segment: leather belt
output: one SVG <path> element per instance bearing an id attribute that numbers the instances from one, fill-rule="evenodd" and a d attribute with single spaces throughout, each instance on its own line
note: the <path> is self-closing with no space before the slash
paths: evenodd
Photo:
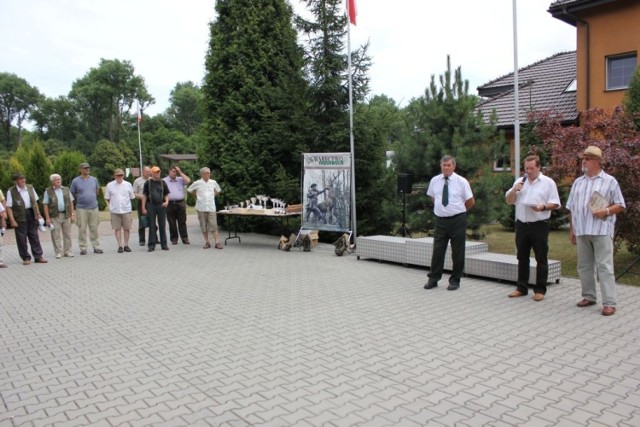
<path id="1" fill-rule="evenodd" d="M 437 218 L 442 219 L 452 219 L 458 217 L 462 215 L 466 215 L 466 212 L 462 212 L 455 215 L 444 217 L 437 216 Z"/>

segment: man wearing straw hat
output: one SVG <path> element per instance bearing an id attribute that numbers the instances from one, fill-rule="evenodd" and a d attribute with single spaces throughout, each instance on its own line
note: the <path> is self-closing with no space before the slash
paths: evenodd
<path id="1" fill-rule="evenodd" d="M 577 245 L 578 261 L 577 268 L 582 288 L 582 299 L 576 304 L 583 308 L 597 304 L 596 277 L 600 283 L 603 304 L 602 315 L 609 316 L 616 313 L 616 287 L 613 262 L 613 243 L 616 215 L 622 212 L 626 206 L 617 180 L 602 169 L 603 158 L 601 149 L 595 146 L 588 146 L 582 154 L 582 170 L 584 175 L 576 179 L 572 186 L 566 205 L 570 213 L 570 243 Z"/>

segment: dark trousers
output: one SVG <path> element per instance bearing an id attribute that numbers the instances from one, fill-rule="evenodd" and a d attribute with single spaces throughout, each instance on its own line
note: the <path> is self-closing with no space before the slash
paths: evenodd
<path id="1" fill-rule="evenodd" d="M 139 243 L 141 244 L 145 244 L 146 242 L 146 228 L 142 227 L 141 229 L 140 226 L 138 230 L 139 236 Z M 138 220 L 143 216 L 142 211 L 142 201 L 138 200 L 137 204 L 137 208 Z"/>
<path id="2" fill-rule="evenodd" d="M 452 217 L 435 217 L 434 244 L 430 270 L 428 276 L 431 282 L 436 282 L 440 280 L 442 276 L 447 246 L 450 240 L 452 251 L 452 272 L 449 281 L 450 284 L 459 285 L 464 270 L 465 258 L 466 230 L 467 218 L 466 212 Z"/>
<path id="3" fill-rule="evenodd" d="M 157 243 L 157 231 L 159 230 L 160 241 L 161 247 L 167 247 L 166 224 L 166 209 L 161 204 L 147 203 L 146 207 L 149 226 L 148 247 L 155 247 Z"/>
<path id="4" fill-rule="evenodd" d="M 183 242 L 188 241 L 188 237 L 186 221 L 187 217 L 186 212 L 186 204 L 184 200 L 175 202 L 170 201 L 166 209 L 166 215 L 169 226 L 169 233 L 171 242 L 177 242 L 179 237 Z"/>
<path id="5" fill-rule="evenodd" d="M 36 260 L 42 258 L 43 252 L 39 238 L 38 231 L 38 223 L 33 209 L 26 209 L 26 221 L 22 222 L 18 222 L 18 226 L 15 230 L 15 236 L 19 254 L 22 260 L 32 260 L 28 250 L 28 244 L 30 245 L 33 256 Z"/>
<path id="6" fill-rule="evenodd" d="M 531 249 L 533 249 L 537 265 L 536 270 L 536 283 L 534 287 L 534 292 L 545 294 L 548 275 L 548 237 L 550 228 L 548 221 L 540 221 L 529 223 L 524 223 L 520 221 L 516 221 L 515 232 L 515 238 L 517 251 L 518 267 L 517 289 L 523 294 L 527 294 L 530 268 L 530 255 Z"/>

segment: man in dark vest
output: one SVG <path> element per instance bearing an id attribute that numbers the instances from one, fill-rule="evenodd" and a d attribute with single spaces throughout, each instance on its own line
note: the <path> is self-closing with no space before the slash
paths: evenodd
<path id="1" fill-rule="evenodd" d="M 169 203 L 169 195 L 170 191 L 165 181 L 160 179 L 161 169 L 154 165 L 151 169 L 151 178 L 145 182 L 143 187 L 142 214 L 147 215 L 149 226 L 148 253 L 154 251 L 157 243 L 156 238 L 156 232 L 159 231 L 160 242 L 162 250 L 170 250 L 167 244 L 166 227 L 166 209 Z"/>
<path id="2" fill-rule="evenodd" d="M 64 254 L 65 258 L 74 256 L 71 250 L 71 224 L 75 219 L 74 199 L 68 187 L 63 187 L 60 174 L 51 174 L 50 179 L 52 185 L 45 190 L 43 198 L 43 207 L 46 223 L 49 227 L 54 226 L 51 230 L 52 242 L 56 259 L 60 259 Z"/>
<path id="3" fill-rule="evenodd" d="M 36 263 L 47 263 L 47 261 L 43 256 L 43 251 L 40 242 L 38 232 L 39 221 L 42 219 L 37 202 L 40 199 L 31 185 L 26 184 L 26 177 L 21 173 L 15 173 L 13 176 L 15 186 L 10 188 L 7 194 L 6 203 L 6 209 L 10 224 L 14 228 L 16 241 L 18 248 L 19 254 L 23 261 L 23 265 L 29 265 L 31 262 L 31 256 L 28 250 L 27 241 L 30 245 Z"/>

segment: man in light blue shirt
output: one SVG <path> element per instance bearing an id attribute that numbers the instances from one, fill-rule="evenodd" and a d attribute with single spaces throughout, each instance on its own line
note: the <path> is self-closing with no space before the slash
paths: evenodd
<path id="1" fill-rule="evenodd" d="M 168 176 L 163 179 L 166 183 L 169 189 L 169 204 L 166 210 L 167 221 L 169 225 L 169 230 L 170 240 L 173 245 L 177 245 L 179 236 L 183 244 L 190 244 L 188 236 L 186 221 L 187 217 L 186 208 L 186 203 L 185 186 L 190 184 L 191 180 L 188 176 L 184 174 L 178 166 L 172 166 L 169 170 Z"/>
<path id="2" fill-rule="evenodd" d="M 73 179 L 70 190 L 76 200 L 76 221 L 79 231 L 79 243 L 81 255 L 86 255 L 88 246 L 86 234 L 88 226 L 89 230 L 91 244 L 96 254 L 102 254 L 103 250 L 99 248 L 100 245 L 98 233 L 99 215 L 98 202 L 97 198 L 99 194 L 100 187 L 96 178 L 90 175 L 90 165 L 87 163 L 81 163 L 80 168 L 81 174 Z"/>

